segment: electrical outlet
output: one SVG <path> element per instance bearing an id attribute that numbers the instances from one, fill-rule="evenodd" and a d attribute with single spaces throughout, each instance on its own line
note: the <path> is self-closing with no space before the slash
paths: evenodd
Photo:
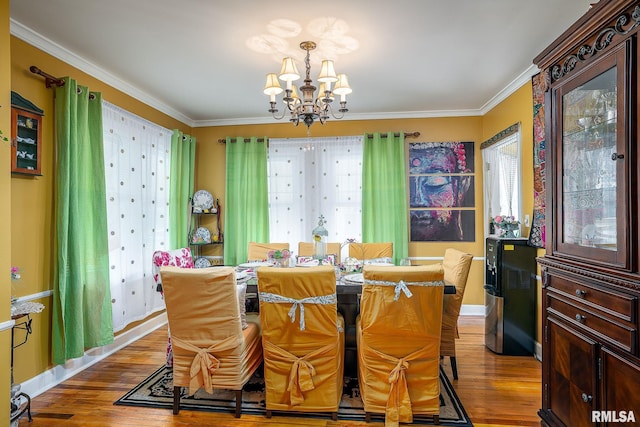
<path id="1" fill-rule="evenodd" d="M 530 227 L 530 216 L 527 214 L 524 219 L 524 224 L 526 227 Z"/>

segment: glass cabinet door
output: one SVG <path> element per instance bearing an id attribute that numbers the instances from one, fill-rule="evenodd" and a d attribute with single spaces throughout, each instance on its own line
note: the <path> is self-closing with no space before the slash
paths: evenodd
<path id="1" fill-rule="evenodd" d="M 41 175 L 41 116 L 33 113 L 21 110 L 17 108 L 12 108 L 12 152 L 11 169 L 12 173 L 16 173 L 28 175 Z"/>
<path id="2" fill-rule="evenodd" d="M 556 248 L 561 252 L 626 267 L 626 208 L 627 203 L 626 184 L 624 115 L 625 83 L 624 78 L 625 50 L 621 49 L 619 53 L 604 58 L 588 70 L 566 83 L 558 90 L 557 99 L 561 113 L 559 156 L 558 167 L 562 169 L 556 190 L 559 194 Z"/>

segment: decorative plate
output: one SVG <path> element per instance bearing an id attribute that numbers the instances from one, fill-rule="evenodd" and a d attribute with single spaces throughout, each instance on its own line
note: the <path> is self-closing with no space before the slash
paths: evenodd
<path id="1" fill-rule="evenodd" d="M 312 260 L 307 260 L 299 261 L 296 265 L 296 266 L 301 267 L 311 267 L 318 266 L 319 264 L 319 260 L 315 259 L 310 259 Z"/>
<path id="2" fill-rule="evenodd" d="M 261 267 L 262 266 L 271 266 L 272 264 L 268 262 L 264 261 L 256 261 L 252 262 L 240 263 L 238 267 L 244 269 Z"/>
<path id="3" fill-rule="evenodd" d="M 395 266 L 395 264 L 394 263 L 384 262 L 368 262 L 368 260 L 363 263 L 366 265 L 368 265 L 378 267 L 386 267 Z"/>
<path id="4" fill-rule="evenodd" d="M 192 243 L 211 243 L 211 236 L 210 232 L 207 228 L 203 227 L 199 227 L 195 232 L 192 239 Z"/>
<path id="5" fill-rule="evenodd" d="M 213 206 L 213 199 L 212 194 L 205 190 L 199 190 L 194 194 L 193 199 L 193 206 L 194 212 L 201 212 L 205 210 L 211 209 Z"/>
<path id="6" fill-rule="evenodd" d="M 195 266 L 195 268 L 204 268 L 211 267 L 211 263 L 209 259 L 202 257 L 198 257 L 200 258 L 197 258 L 194 264 Z"/>
<path id="7" fill-rule="evenodd" d="M 343 277 L 342 280 L 351 284 L 360 284 L 364 283 L 364 278 L 362 273 L 356 273 L 354 274 L 350 274 Z"/>

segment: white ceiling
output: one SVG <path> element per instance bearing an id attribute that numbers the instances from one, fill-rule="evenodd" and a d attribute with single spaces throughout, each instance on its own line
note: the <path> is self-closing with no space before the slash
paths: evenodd
<path id="1" fill-rule="evenodd" d="M 298 70 L 304 74 L 303 53 L 298 46 L 301 41 L 312 40 L 326 47 L 326 58 L 317 50 L 311 53 L 311 75 L 314 80 L 318 73 L 320 59 L 334 59 L 336 71 L 348 74 L 353 93 L 348 97 L 349 119 L 367 119 L 471 115 L 482 114 L 530 78 L 536 71 L 531 60 L 589 9 L 592 0 L 398 0 L 391 1 L 351 0 L 312 2 L 248 0 L 11 0 L 11 31 L 14 35 L 191 126 L 261 123 L 273 122 L 268 113 L 268 97 L 262 93 L 266 73 L 279 71 L 281 58 L 288 52 L 298 56 Z M 283 51 L 269 54 L 256 51 L 256 46 L 262 50 Z"/>

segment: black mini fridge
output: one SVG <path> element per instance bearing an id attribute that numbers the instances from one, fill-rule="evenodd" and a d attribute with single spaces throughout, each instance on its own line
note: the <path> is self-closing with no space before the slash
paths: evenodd
<path id="1" fill-rule="evenodd" d="M 527 245 L 527 238 L 508 238 L 488 237 L 486 241 L 485 307 L 485 345 L 494 352 L 507 355 L 532 355 L 535 351 L 536 289 L 536 248 Z"/>

